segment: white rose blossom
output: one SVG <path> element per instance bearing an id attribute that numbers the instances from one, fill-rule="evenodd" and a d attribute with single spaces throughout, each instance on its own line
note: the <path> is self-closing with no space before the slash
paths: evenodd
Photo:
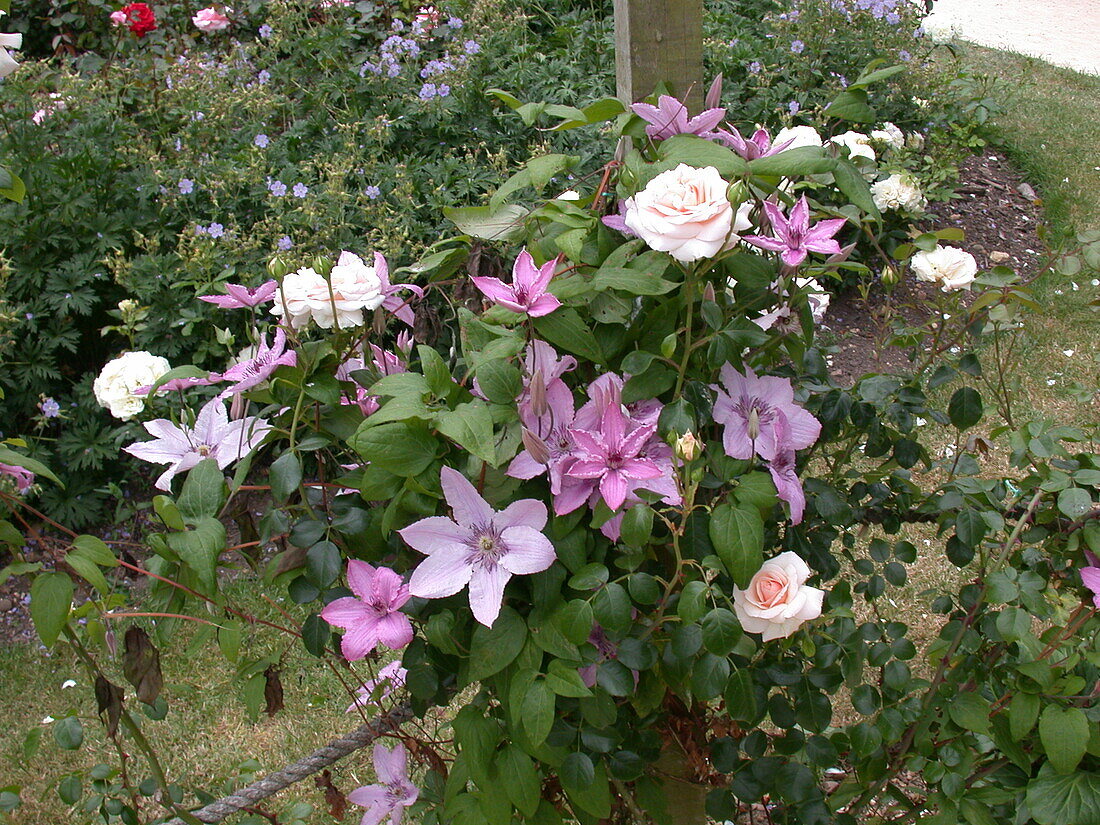
<path id="1" fill-rule="evenodd" d="M 681 163 L 677 168 L 662 173 L 653 178 L 643 190 L 625 201 L 625 225 L 654 250 L 667 252 L 677 260 L 686 263 L 714 256 L 729 244 L 739 242 L 736 234 L 752 227 L 748 217 L 752 204 L 744 204 L 735 212 L 727 196 L 729 184 L 714 167 L 697 168 Z"/>
<path id="2" fill-rule="evenodd" d="M 870 137 L 874 140 L 880 141 L 895 149 L 902 149 L 905 145 L 905 136 L 901 129 L 891 122 L 884 122 L 881 129 L 871 131 Z"/>
<path id="3" fill-rule="evenodd" d="M 337 325 L 343 329 L 361 326 L 364 322 L 363 311 L 376 309 L 385 299 L 382 282 L 374 267 L 366 264 L 357 255 L 343 251 L 327 280 L 312 268 L 303 268 L 285 276 L 279 289 L 276 293 L 271 313 L 278 316 L 288 315 L 289 324 L 295 329 L 305 327 L 311 320 L 325 330 Z"/>
<path id="4" fill-rule="evenodd" d="M 782 129 L 774 136 L 773 145 L 781 144 L 788 140 L 792 141 L 786 150 L 809 146 L 823 147 L 823 141 L 819 133 L 811 126 L 801 125 L 803 126 L 787 127 Z"/>
<path id="5" fill-rule="evenodd" d="M 944 293 L 964 289 L 968 291 L 978 272 L 977 263 L 972 255 L 956 247 L 937 245 L 935 249 L 928 251 L 920 251 L 913 255 L 910 265 L 918 280 L 939 284 Z"/>
<path id="6" fill-rule="evenodd" d="M 93 390 L 98 403 L 109 410 L 112 415 L 123 420 L 130 419 L 144 408 L 145 398 L 133 394 L 134 389 L 153 384 L 172 368 L 165 358 L 144 351 L 126 352 L 107 363 L 93 383 Z"/>
<path id="7" fill-rule="evenodd" d="M 846 147 L 852 160 L 862 157 L 874 162 L 876 158 L 876 154 L 870 144 L 870 138 L 865 134 L 853 131 L 849 131 L 830 138 L 828 142 L 837 146 Z"/>
<path id="8" fill-rule="evenodd" d="M 913 213 L 923 212 L 927 202 L 912 175 L 895 173 L 883 180 L 873 184 L 871 188 L 874 204 L 879 210 L 903 210 Z"/>
<path id="9" fill-rule="evenodd" d="M 822 590 L 804 585 L 811 574 L 810 568 L 795 552 L 787 551 L 765 562 L 744 591 L 734 586 L 732 594 L 735 612 L 744 630 L 751 633 L 761 633 L 763 641 L 791 636 L 804 622 L 821 616 L 824 594 Z"/>
<path id="10" fill-rule="evenodd" d="M 11 74 L 19 65 L 17 61 L 9 54 L 8 49 L 21 49 L 23 36 L 21 33 L 0 33 L 0 78 L 4 78 Z M 0 16 L 5 13 L 0 9 Z"/>

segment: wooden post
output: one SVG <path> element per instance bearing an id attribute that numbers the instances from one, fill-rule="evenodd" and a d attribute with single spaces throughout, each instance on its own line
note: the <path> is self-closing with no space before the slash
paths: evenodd
<path id="1" fill-rule="evenodd" d="M 675 96 L 686 102 L 690 112 L 695 113 L 701 110 L 705 91 L 702 74 L 702 28 L 703 0 L 614 0 L 616 57 L 617 95 L 627 103 L 636 102 L 652 94 L 657 84 L 663 80 Z"/>

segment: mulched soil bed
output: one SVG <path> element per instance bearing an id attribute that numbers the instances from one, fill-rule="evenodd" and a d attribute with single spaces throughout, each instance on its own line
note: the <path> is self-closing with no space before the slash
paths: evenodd
<path id="1" fill-rule="evenodd" d="M 961 165 L 956 197 L 950 201 L 930 204 L 923 228 L 933 230 L 957 227 L 965 231 L 965 240 L 957 244 L 976 257 L 980 271 L 996 265 L 1010 266 L 1027 278 L 1037 274 L 1045 255 L 1045 248 L 1037 232 L 1043 220 L 1042 208 L 1031 188 L 1001 153 L 987 148 L 982 154 L 970 157 Z M 825 323 L 838 336 L 837 349 L 831 363 L 834 374 L 842 383 L 850 384 L 866 373 L 904 371 L 910 366 L 905 350 L 880 346 L 883 326 L 879 320 L 884 309 L 884 296 L 879 290 L 865 302 L 855 291 L 833 298 Z M 899 310 L 910 322 L 922 320 L 915 308 L 934 296 L 937 287 L 918 282 L 907 272 L 892 297 Z"/>
<path id="2" fill-rule="evenodd" d="M 925 225 L 930 230 L 957 226 L 965 231 L 966 239 L 962 246 L 976 257 L 981 269 L 1004 263 L 1029 276 L 1037 272 L 1044 249 L 1036 231 L 1042 220 L 1042 210 L 1033 193 L 1001 153 L 988 150 L 963 162 L 955 200 L 931 205 Z M 910 365 L 903 349 L 879 347 L 880 325 L 876 320 L 884 306 L 881 291 L 865 302 L 854 292 L 834 298 L 825 323 L 838 337 L 837 350 L 832 359 L 832 369 L 839 381 L 849 384 L 868 372 L 904 372 Z M 0 642 L 34 641 L 35 637 L 27 609 L 29 582 L 26 577 L 14 577 L 0 586 Z M 910 321 L 920 320 L 912 306 L 934 295 L 934 287 L 919 283 L 908 275 L 894 292 L 894 300 Z M 45 529 L 38 540 L 28 544 L 24 560 L 49 562 L 64 555 L 69 545 L 64 538 Z M 131 524 L 96 531 L 104 540 L 134 542 L 134 550 L 139 549 L 142 532 L 149 527 L 147 516 L 140 513 Z M 118 583 L 125 588 L 142 586 L 131 580 Z M 7 562 L 0 558 L 0 568 Z"/>

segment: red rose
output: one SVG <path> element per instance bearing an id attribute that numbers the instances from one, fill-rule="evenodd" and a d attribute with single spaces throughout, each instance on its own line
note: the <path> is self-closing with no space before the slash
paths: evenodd
<path id="1" fill-rule="evenodd" d="M 141 37 L 157 28 L 154 12 L 145 2 L 135 2 L 124 6 L 121 10 L 126 16 L 126 25 L 136 37 Z"/>

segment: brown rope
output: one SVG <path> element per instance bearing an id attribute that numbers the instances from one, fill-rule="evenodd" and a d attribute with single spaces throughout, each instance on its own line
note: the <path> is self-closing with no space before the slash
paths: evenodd
<path id="1" fill-rule="evenodd" d="M 371 744 L 381 736 L 395 729 L 413 716 L 410 705 L 403 704 L 385 713 L 378 718 L 341 737 L 337 738 L 300 760 L 194 812 L 190 814 L 202 823 L 219 823 L 231 815 L 254 805 L 258 802 L 327 767 L 351 753 Z M 177 817 L 168 821 L 165 825 L 187 825 L 181 818 Z"/>

